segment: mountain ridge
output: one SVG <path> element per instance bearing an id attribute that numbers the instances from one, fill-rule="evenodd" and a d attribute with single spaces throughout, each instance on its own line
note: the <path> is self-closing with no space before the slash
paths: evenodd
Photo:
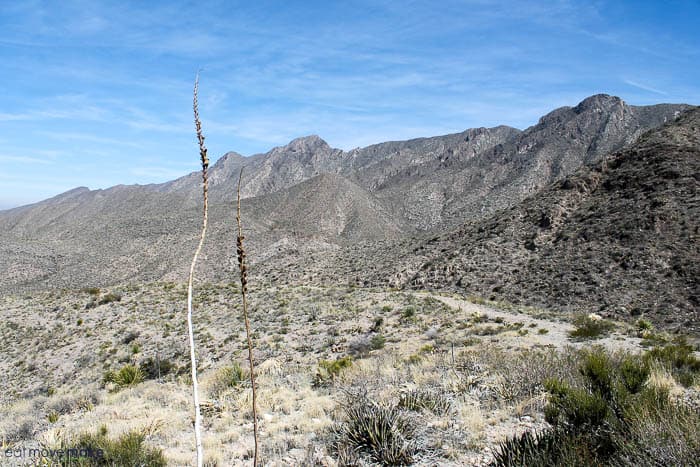
<path id="1" fill-rule="evenodd" d="M 638 138 L 640 134 L 673 119 L 691 106 L 674 104 L 645 107 L 628 106 L 620 98 L 597 94 L 572 107 L 561 107 L 542 117 L 537 124 L 523 131 L 505 126 L 472 129 L 448 135 L 382 143 L 345 152 L 331 147 L 317 135 L 298 138 L 263 154 L 246 157 L 230 151 L 210 168 L 210 227 L 200 268 L 203 280 L 229 280 L 236 263 L 233 244 L 235 189 L 239 170 L 245 166 L 242 211 L 252 274 L 264 281 L 345 281 L 362 285 L 376 282 L 378 276 L 395 274 L 392 284 L 406 286 L 426 256 L 409 248 L 458 229 L 466 222 L 479 223 L 498 213 L 519 206 L 524 200 L 588 164 L 594 164 Z M 7 293 L 33 289 L 94 286 L 133 281 L 174 280 L 185 276 L 201 223 L 201 173 L 195 172 L 159 185 L 117 186 L 104 190 L 74 189 L 51 199 L 0 214 L 0 290 Z M 380 260 L 385 253 L 395 255 L 386 263 Z M 403 272 L 395 268 L 406 262 Z"/>

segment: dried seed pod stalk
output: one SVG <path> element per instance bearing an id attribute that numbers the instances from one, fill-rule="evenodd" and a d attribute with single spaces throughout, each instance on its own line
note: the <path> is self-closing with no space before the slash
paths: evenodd
<path id="1" fill-rule="evenodd" d="M 246 331 L 250 372 L 250 377 L 252 389 L 252 413 L 254 428 L 254 466 L 258 467 L 258 433 L 257 410 L 257 405 L 253 351 L 252 341 L 247 306 L 247 269 L 245 260 L 246 256 L 243 244 L 244 237 L 242 233 L 240 192 L 243 169 L 240 170 L 237 192 L 237 214 L 236 219 L 238 228 L 237 243 L 237 252 L 240 274 L 243 311 Z"/>
<path id="2" fill-rule="evenodd" d="M 197 456 L 197 466 L 202 467 L 203 463 L 203 452 L 201 432 L 201 415 L 199 399 L 196 361 L 192 314 L 192 295 L 194 275 L 196 263 L 205 239 L 208 220 L 208 178 L 207 171 L 209 162 L 202 132 L 198 109 L 198 88 L 199 74 L 197 74 L 194 87 L 193 105 L 196 133 L 199 145 L 202 168 L 203 192 L 203 215 L 202 226 L 199 243 L 194 254 L 189 273 L 187 307 L 188 305 L 187 319 L 189 339 L 191 363 L 191 371 L 193 390 L 193 403 L 195 411 L 195 437 Z"/>

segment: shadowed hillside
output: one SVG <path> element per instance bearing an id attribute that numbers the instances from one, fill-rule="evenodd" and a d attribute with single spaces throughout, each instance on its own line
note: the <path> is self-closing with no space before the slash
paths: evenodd
<path id="1" fill-rule="evenodd" d="M 403 272 L 403 283 L 409 287 L 452 288 L 488 297 L 555 308 L 599 312 L 624 318 L 647 314 L 660 324 L 681 326 L 686 330 L 700 331 L 700 246 L 698 230 L 700 226 L 700 109 L 684 114 L 678 121 L 645 135 L 633 146 L 605 157 L 602 161 L 579 170 L 514 207 L 481 222 L 469 223 L 453 232 L 418 246 L 414 252 L 425 258 L 415 273 Z"/>

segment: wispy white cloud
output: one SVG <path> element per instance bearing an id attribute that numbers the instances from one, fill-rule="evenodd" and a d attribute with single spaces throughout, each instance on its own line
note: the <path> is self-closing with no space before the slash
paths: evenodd
<path id="1" fill-rule="evenodd" d="M 629 85 L 639 89 L 657 94 L 664 95 L 668 95 L 668 93 L 664 91 L 651 86 L 647 85 L 631 80 L 627 79 L 623 79 L 623 82 Z"/>
<path id="2" fill-rule="evenodd" d="M 54 161 L 46 159 L 39 158 L 26 156 L 21 156 L 4 154 L 0 154 L 0 162 L 8 162 L 22 164 L 39 164 L 46 165 L 53 164 Z"/>

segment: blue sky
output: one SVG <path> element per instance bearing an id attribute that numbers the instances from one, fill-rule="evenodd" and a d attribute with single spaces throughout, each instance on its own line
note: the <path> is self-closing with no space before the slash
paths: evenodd
<path id="1" fill-rule="evenodd" d="M 118 184 L 162 182 L 198 169 L 198 156 L 192 121 L 191 96 L 194 74 L 201 68 L 200 110 L 212 160 L 231 150 L 247 155 L 266 151 L 299 136 L 318 134 L 335 147 L 346 149 L 384 141 L 457 132 L 472 127 L 506 124 L 523 129 L 535 123 L 539 116 L 561 105 L 574 105 L 587 96 L 605 91 L 636 105 L 669 102 L 700 104 L 700 1 L 485 1 L 344 1 L 168 2 L 32 1 L 0 2 L 0 68 L 3 79 L 0 101 L 0 209 L 37 201 L 78 186 L 102 188 Z"/>

